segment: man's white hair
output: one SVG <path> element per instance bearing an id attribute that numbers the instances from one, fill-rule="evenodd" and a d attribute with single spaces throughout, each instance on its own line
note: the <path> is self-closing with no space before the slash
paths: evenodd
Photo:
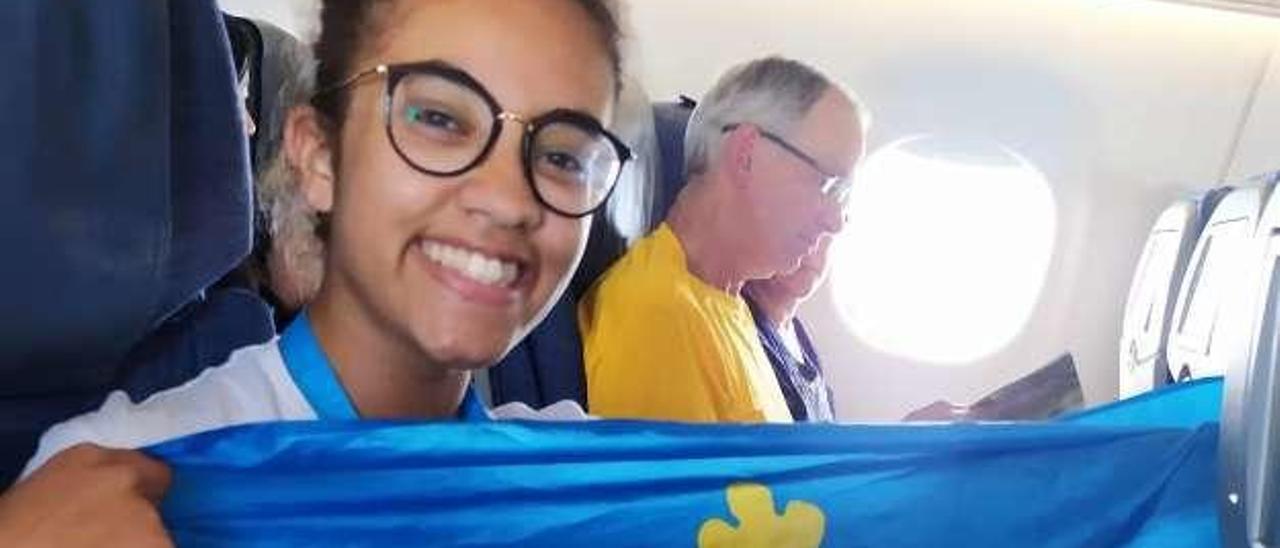
<path id="1" fill-rule="evenodd" d="M 685 170 L 687 176 L 703 174 L 709 166 L 712 155 L 722 141 L 725 127 L 732 124 L 748 123 L 775 134 L 787 136 L 829 89 L 837 89 L 853 104 L 864 134 L 870 122 L 869 115 L 854 94 L 846 88 L 835 83 L 819 71 L 801 62 L 776 56 L 771 56 L 738 65 L 727 71 L 701 101 L 690 118 L 685 134 Z"/>

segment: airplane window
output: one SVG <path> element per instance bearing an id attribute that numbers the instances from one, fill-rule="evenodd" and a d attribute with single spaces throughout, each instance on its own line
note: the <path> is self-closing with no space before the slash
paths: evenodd
<path id="1" fill-rule="evenodd" d="M 1013 340 L 1026 323 L 1042 290 L 1053 250 L 1057 220 L 1055 202 L 1048 181 L 1034 165 L 1005 146 L 990 142 L 923 136 L 897 141 L 874 152 L 867 159 L 851 197 L 848 225 L 835 245 L 832 290 L 844 320 L 859 338 L 879 350 L 902 357 L 943 365 L 962 365 L 992 354 Z"/>

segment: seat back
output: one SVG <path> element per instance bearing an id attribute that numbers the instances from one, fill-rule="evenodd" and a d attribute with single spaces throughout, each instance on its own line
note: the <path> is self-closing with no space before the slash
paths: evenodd
<path id="1" fill-rule="evenodd" d="M 118 387 L 126 372 L 124 358 L 157 327 L 238 262 L 249 251 L 251 210 L 247 145 L 241 127 L 230 50 L 214 0 L 167 3 L 142 0 L 106 2 L 0 2 L 0 65 L 24 78 L 0 79 L 0 102 L 9 106 L 0 158 L 0 233 L 8 250 L 0 293 L 0 315 L 4 336 L 0 338 L 0 484 L 4 486 L 29 455 L 38 434 L 50 424 L 90 408 L 110 389 Z"/>
<path id="2" fill-rule="evenodd" d="M 248 142 L 245 137 L 240 115 L 242 100 L 236 92 L 226 31 L 222 24 L 221 14 L 212 2 L 197 2 L 185 9 L 169 9 L 171 39 L 170 72 L 170 117 L 169 140 L 171 199 L 171 251 L 164 295 L 157 320 L 167 317 L 221 277 L 247 255 L 252 243 L 252 192 Z"/>
<path id="3" fill-rule="evenodd" d="M 1119 350 L 1120 377 L 1119 394 L 1121 398 L 1128 398 L 1165 384 L 1169 381 L 1166 351 L 1170 321 L 1188 262 L 1201 232 L 1217 204 L 1230 188 L 1220 188 L 1206 193 L 1203 197 L 1178 200 L 1163 211 L 1150 231 L 1132 280 L 1124 313 Z"/>
<path id="4" fill-rule="evenodd" d="M 657 103 L 654 107 L 654 115 L 659 154 L 661 159 L 653 212 L 651 216 L 654 228 L 665 219 L 672 205 L 687 181 L 684 163 L 684 149 L 686 129 L 696 103 L 689 99 L 683 97 L 680 101 Z"/>
<path id="5" fill-rule="evenodd" d="M 1248 359 L 1249 303 L 1256 297 L 1243 290 L 1240 274 L 1245 269 L 1267 189 L 1255 186 L 1231 191 L 1217 206 L 1202 232 L 1190 259 L 1179 292 L 1171 323 L 1166 354 L 1171 377 L 1179 381 L 1223 375 L 1230 365 Z"/>
<path id="6" fill-rule="evenodd" d="M 1280 196 L 1273 192 L 1257 229 L 1255 242 L 1249 253 L 1249 268 L 1241 272 L 1242 284 L 1254 295 L 1249 359 L 1230 364 L 1225 380 L 1220 435 L 1221 482 L 1219 487 L 1221 527 L 1225 546 L 1254 547 L 1280 546 Z"/>

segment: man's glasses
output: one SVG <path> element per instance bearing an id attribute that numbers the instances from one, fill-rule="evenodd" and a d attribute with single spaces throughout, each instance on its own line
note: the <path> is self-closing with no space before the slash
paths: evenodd
<path id="1" fill-rule="evenodd" d="M 829 173 L 821 166 L 817 160 L 780 136 L 762 128 L 757 128 L 761 136 L 778 146 L 805 164 L 821 176 L 820 191 L 823 195 L 831 198 L 838 204 L 842 206 L 846 204 L 852 185 L 852 177 L 833 175 Z M 729 133 L 743 125 L 739 123 L 734 123 L 723 126 L 722 133 Z"/>
<path id="2" fill-rule="evenodd" d="M 470 171 L 485 161 L 498 141 L 505 122 L 523 125 L 522 159 L 525 177 L 540 203 L 552 211 L 566 217 L 579 218 L 595 213 L 607 201 L 632 155 L 628 147 L 591 115 L 576 110 L 558 109 L 530 119 L 503 110 L 489 92 L 466 72 L 441 61 L 427 61 L 418 63 L 381 65 L 362 72 L 321 93 L 331 93 L 377 75 L 385 76 L 384 107 L 386 132 L 393 148 L 406 163 L 419 172 L 438 177 L 455 177 Z"/>

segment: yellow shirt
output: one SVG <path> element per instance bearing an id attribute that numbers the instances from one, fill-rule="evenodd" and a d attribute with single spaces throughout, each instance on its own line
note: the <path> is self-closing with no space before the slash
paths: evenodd
<path id="1" fill-rule="evenodd" d="M 665 223 L 652 234 L 639 242 L 604 275 L 579 306 L 579 321 L 583 337 L 589 406 L 593 415 L 612 418 L 635 418 L 703 422 L 792 422 L 790 414 L 770 364 L 761 347 L 750 311 L 742 298 L 711 287 L 688 271 L 683 247 Z"/>

